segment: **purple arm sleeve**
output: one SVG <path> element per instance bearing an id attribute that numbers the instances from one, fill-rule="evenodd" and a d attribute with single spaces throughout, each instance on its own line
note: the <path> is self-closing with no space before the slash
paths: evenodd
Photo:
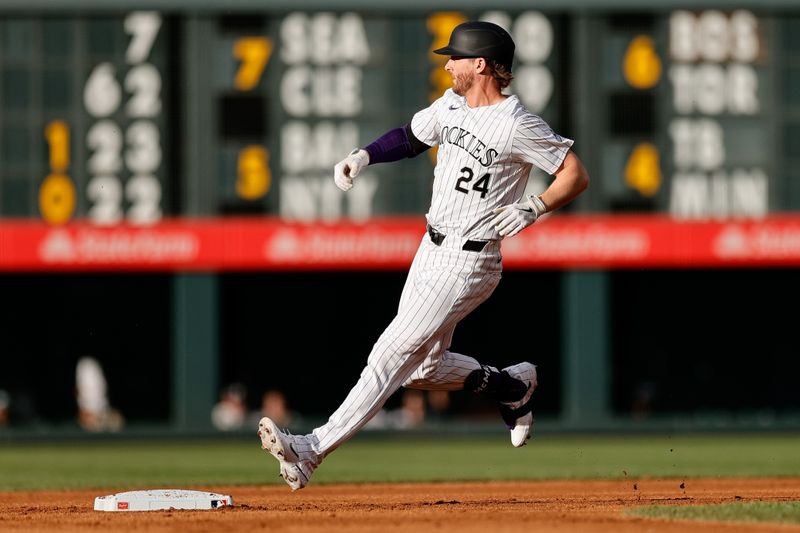
<path id="1" fill-rule="evenodd" d="M 411 131 L 409 126 L 406 126 L 388 131 L 365 148 L 369 155 L 369 164 L 372 164 L 397 161 L 404 158 L 413 157 L 430 147 L 416 139 Z"/>

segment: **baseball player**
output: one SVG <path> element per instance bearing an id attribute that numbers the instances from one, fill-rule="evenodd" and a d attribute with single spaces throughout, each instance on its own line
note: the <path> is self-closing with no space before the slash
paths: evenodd
<path id="1" fill-rule="evenodd" d="M 304 488 L 321 461 L 365 425 L 399 387 L 435 390 L 471 390 L 496 400 L 515 447 L 523 446 L 529 438 L 533 420 L 531 396 L 537 385 L 536 367 L 527 361 L 500 370 L 449 350 L 456 324 L 492 294 L 501 277 L 501 239 L 514 236 L 545 214 L 575 199 L 588 185 L 588 175 L 579 159 L 570 149 L 574 141 L 557 135 L 541 118 L 528 111 L 515 96 L 507 96 L 501 91 L 509 85 L 515 46 L 508 32 L 489 22 L 466 22 L 453 29 L 448 46 L 434 51 L 450 57 L 444 68 L 452 75 L 453 86 L 427 108 L 416 113 L 408 125 L 389 131 L 363 149 L 356 149 L 334 167 L 334 181 L 339 188 L 347 192 L 364 166 L 416 156 L 434 146 L 438 146 L 431 205 L 427 215 L 427 229 L 411 266 L 396 315 L 375 344 L 357 383 L 326 423 L 307 435 L 292 435 L 278 428 L 268 417 L 260 420 L 258 433 L 264 448 L 279 461 L 281 475 L 293 490 Z M 556 177 L 543 194 L 523 197 L 532 165 Z M 520 298 L 521 309 L 536 308 L 538 299 L 534 289 Z M 536 337 L 520 339 L 525 352 L 536 346 Z"/>

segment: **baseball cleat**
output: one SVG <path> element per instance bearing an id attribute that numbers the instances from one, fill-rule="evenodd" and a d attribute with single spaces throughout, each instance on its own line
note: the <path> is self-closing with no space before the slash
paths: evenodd
<path id="1" fill-rule="evenodd" d="M 533 425 L 532 402 L 532 394 L 538 385 L 536 368 L 532 363 L 524 362 L 502 369 L 511 377 L 521 381 L 526 385 L 527 390 L 520 400 L 509 402 L 498 402 L 501 416 L 511 432 L 512 445 L 516 447 L 524 446 L 530 438 L 531 429 Z"/>
<path id="2" fill-rule="evenodd" d="M 279 429 L 271 419 L 265 417 L 260 420 L 258 432 L 263 448 L 279 461 L 280 469 L 280 475 L 290 487 L 294 491 L 304 488 L 308 483 L 319 462 L 311 453 L 303 450 L 307 449 L 308 443 L 300 443 L 306 437 L 293 435 L 286 431 Z"/>
<path id="3" fill-rule="evenodd" d="M 266 450 L 277 459 L 281 462 L 295 463 L 301 460 L 295 449 L 293 444 L 297 437 L 289 433 L 279 429 L 269 417 L 263 417 L 259 423 L 259 427 L 258 434 L 261 440 L 262 448 Z"/>
<path id="4" fill-rule="evenodd" d="M 305 487 L 310 480 L 311 475 L 316 468 L 316 465 L 310 461 L 302 461 L 295 463 L 281 462 L 280 469 L 280 475 L 294 492 Z"/>
<path id="5" fill-rule="evenodd" d="M 515 426 L 511 430 L 511 442 L 514 447 L 519 447 L 524 446 L 531 437 L 530 433 L 533 422 L 533 417 L 532 412 L 528 412 L 527 414 L 517 420 Z"/>

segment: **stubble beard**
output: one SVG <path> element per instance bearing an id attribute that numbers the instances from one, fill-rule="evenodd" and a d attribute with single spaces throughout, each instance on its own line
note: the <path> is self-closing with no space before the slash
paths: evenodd
<path id="1" fill-rule="evenodd" d="M 460 96 L 464 96 L 467 91 L 472 87 L 475 81 L 475 77 L 473 73 L 464 73 L 460 74 L 456 74 L 453 78 L 453 90 L 456 94 Z"/>

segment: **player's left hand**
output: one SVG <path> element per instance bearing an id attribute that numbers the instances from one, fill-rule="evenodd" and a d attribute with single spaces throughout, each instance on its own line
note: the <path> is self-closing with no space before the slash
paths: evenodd
<path id="1" fill-rule="evenodd" d="M 494 210 L 495 216 L 490 224 L 494 226 L 502 237 L 510 237 L 515 235 L 525 228 L 532 224 L 542 215 L 546 213 L 547 209 L 543 201 L 537 195 L 530 195 L 526 199 L 514 204 L 499 207 Z"/>
<path id="2" fill-rule="evenodd" d="M 353 179 L 357 176 L 361 169 L 369 164 L 369 154 L 366 150 L 360 149 L 354 149 L 347 157 L 335 165 L 334 170 L 334 180 L 337 186 L 343 191 L 349 191 L 353 186 Z"/>

